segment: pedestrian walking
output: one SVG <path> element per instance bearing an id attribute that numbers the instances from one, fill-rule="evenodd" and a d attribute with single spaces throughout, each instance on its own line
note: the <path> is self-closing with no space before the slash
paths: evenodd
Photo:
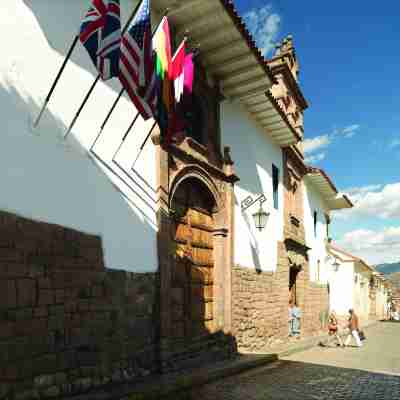
<path id="1" fill-rule="evenodd" d="M 358 330 L 359 332 L 359 321 L 358 317 L 352 308 L 349 311 L 348 327 L 350 332 L 349 333 L 345 341 L 345 346 L 348 346 L 350 342 L 352 337 L 355 339 L 357 347 L 362 347 L 362 344 L 359 335 Z"/>
<path id="2" fill-rule="evenodd" d="M 341 346 L 344 347 L 343 341 L 339 335 L 338 330 L 339 332 L 338 326 L 339 328 L 338 320 L 336 314 L 334 310 L 332 310 L 328 318 L 328 331 L 329 337 L 327 342 L 326 345 L 329 345 L 332 339 L 336 339 L 337 346 Z"/>

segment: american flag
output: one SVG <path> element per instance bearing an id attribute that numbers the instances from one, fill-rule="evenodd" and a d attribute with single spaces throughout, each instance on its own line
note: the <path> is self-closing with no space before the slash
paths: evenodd
<path id="1" fill-rule="evenodd" d="M 121 34 L 120 7 L 119 0 L 92 0 L 92 3 L 82 22 L 80 32 L 80 40 L 88 52 L 103 81 L 119 75 L 119 65 Z"/>
<path id="2" fill-rule="evenodd" d="M 150 4 L 150 0 L 143 0 L 127 31 L 122 38 L 120 61 L 119 65 L 120 71 L 119 78 L 122 84 L 141 115 L 145 120 L 154 117 L 156 100 L 156 78 L 154 68 L 151 27 Z"/>

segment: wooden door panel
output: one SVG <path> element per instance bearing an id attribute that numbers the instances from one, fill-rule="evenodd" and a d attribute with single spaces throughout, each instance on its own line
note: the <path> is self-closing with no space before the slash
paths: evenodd
<path id="1" fill-rule="evenodd" d="M 172 282 L 174 287 L 184 287 L 188 282 L 188 278 L 187 263 L 185 262 L 181 262 L 178 260 L 176 260 L 172 268 Z"/>
<path id="2" fill-rule="evenodd" d="M 192 303 L 191 312 L 192 319 L 195 321 L 208 321 L 213 319 L 213 303 L 211 302 L 200 302 L 198 303 Z"/>
<path id="3" fill-rule="evenodd" d="M 205 231 L 201 229 L 195 228 L 192 227 L 192 234 L 191 236 L 192 246 L 197 247 L 204 248 L 213 249 L 213 235 L 211 232 Z"/>
<path id="4" fill-rule="evenodd" d="M 191 282 L 194 283 L 201 284 L 205 285 L 205 284 L 209 285 L 213 283 L 213 269 L 209 267 L 202 267 L 192 266 L 190 271 L 191 273 Z"/>
<path id="5" fill-rule="evenodd" d="M 214 263 L 213 258 L 213 251 L 209 249 L 196 248 L 192 248 L 191 256 L 193 264 L 197 265 L 198 266 L 208 266 L 213 267 Z"/>
<path id="6" fill-rule="evenodd" d="M 211 301 L 213 300 L 213 285 L 202 285 L 192 284 L 191 289 L 191 294 L 192 302 L 195 303 Z"/>
<path id="7" fill-rule="evenodd" d="M 175 262 L 182 262 L 183 259 L 187 259 L 190 254 L 190 248 L 189 250 L 186 244 L 175 243 L 175 254 L 174 259 L 175 257 Z"/>
<path id="8" fill-rule="evenodd" d="M 172 277 L 171 294 L 172 299 L 171 317 L 173 336 L 177 338 L 188 338 L 213 332 L 213 273 L 214 261 L 213 256 L 214 224 L 212 212 L 214 202 L 211 195 L 205 191 L 203 187 L 199 185 L 189 183 L 179 188 L 174 196 L 173 207 L 175 211 L 172 235 L 173 241 L 174 263 L 171 273 Z"/>
<path id="9" fill-rule="evenodd" d="M 213 220 L 212 216 L 208 215 L 202 211 L 193 209 L 189 209 L 188 212 L 188 216 L 190 219 L 191 225 L 194 227 L 201 227 L 207 230 L 208 229 L 213 229 Z"/>
<path id="10" fill-rule="evenodd" d="M 176 226 L 174 234 L 174 240 L 181 243 L 187 243 L 187 240 L 190 235 L 190 229 L 188 225 L 184 223 L 177 223 Z"/>

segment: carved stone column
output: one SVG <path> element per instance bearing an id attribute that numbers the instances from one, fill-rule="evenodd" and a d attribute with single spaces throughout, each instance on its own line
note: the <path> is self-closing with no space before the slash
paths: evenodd
<path id="1" fill-rule="evenodd" d="M 223 330 L 225 325 L 224 321 L 225 307 L 225 303 L 224 294 L 227 283 L 225 279 L 226 265 L 226 255 L 225 248 L 228 232 L 227 228 L 219 228 L 213 231 L 214 239 L 214 255 L 215 259 L 214 284 L 214 300 L 215 298 L 214 307 L 215 329 L 217 331 Z"/>

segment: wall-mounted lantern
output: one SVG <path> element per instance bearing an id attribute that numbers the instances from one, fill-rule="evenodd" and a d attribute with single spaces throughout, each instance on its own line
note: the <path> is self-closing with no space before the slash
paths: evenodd
<path id="1" fill-rule="evenodd" d="M 259 202 L 260 205 L 258 211 L 252 214 L 253 219 L 256 227 L 259 231 L 262 231 L 265 227 L 267 223 L 268 218 L 270 214 L 264 210 L 262 204 L 266 201 L 266 197 L 262 194 L 255 199 L 253 200 L 252 196 L 249 196 L 242 201 L 241 204 L 241 209 L 243 213 L 245 211 L 254 204 L 258 202 Z"/>

